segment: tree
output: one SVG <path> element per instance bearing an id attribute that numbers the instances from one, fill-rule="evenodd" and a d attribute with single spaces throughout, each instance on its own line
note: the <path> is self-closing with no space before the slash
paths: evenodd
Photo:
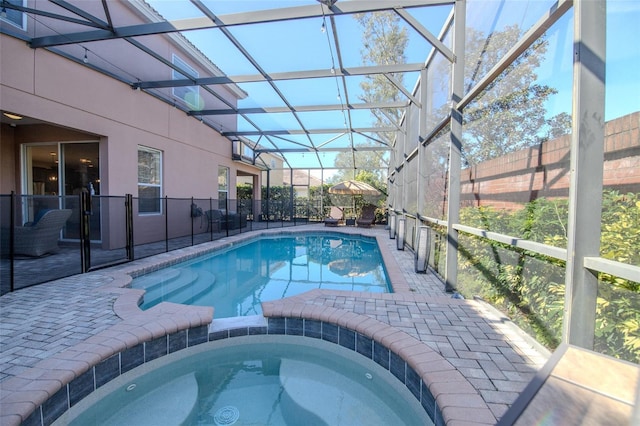
<path id="1" fill-rule="evenodd" d="M 535 71 L 542 61 L 547 50 L 548 42 L 545 38 L 540 38 L 524 52 L 468 106 L 464 109 L 464 123 L 463 146 L 466 161 L 470 164 L 474 164 L 541 143 L 558 136 L 569 133 L 571 125 L 571 117 L 565 112 L 550 118 L 546 118 L 545 102 L 558 91 L 555 88 L 537 83 L 537 75 Z M 467 29 L 466 36 L 466 62 L 465 85 L 468 89 L 476 83 L 476 79 L 484 77 L 493 66 L 506 54 L 522 35 L 520 28 L 516 25 L 493 33 L 489 38 L 477 30 Z"/>
<path id="2" fill-rule="evenodd" d="M 362 37 L 364 47 L 361 51 L 362 65 L 380 65 L 405 63 L 406 59 L 404 54 L 408 41 L 407 29 L 400 26 L 400 19 L 396 13 L 387 11 L 354 15 L 363 30 Z M 339 152 L 336 157 L 335 166 L 340 169 L 335 178 L 339 180 L 353 179 L 355 174 L 363 170 L 372 174 L 378 182 L 373 186 L 386 188 L 386 170 L 388 166 L 388 161 L 385 154 L 381 151 L 358 151 L 356 146 L 356 152 Z M 405 99 L 401 92 L 385 75 L 367 75 L 361 85 L 364 94 L 359 98 L 365 102 L 391 102 Z M 384 112 L 377 110 L 370 110 L 374 118 L 374 127 L 388 127 L 400 121 L 402 110 L 395 108 L 387 108 Z M 385 144 L 391 145 L 394 134 L 379 133 L 374 137 L 381 140 Z M 394 73 L 389 76 L 399 84 L 403 84 L 403 73 Z M 373 141 L 361 146 L 385 148 L 381 144 Z"/>
<path id="3" fill-rule="evenodd" d="M 405 51 L 408 41 L 407 29 L 400 27 L 400 19 L 396 13 L 386 11 L 374 13 L 356 15 L 355 18 L 363 28 L 362 38 L 364 47 L 361 51 L 361 55 L 364 65 L 384 65 L 406 63 Z M 405 100 L 404 96 L 397 87 L 388 80 L 383 74 L 368 75 L 361 84 L 364 93 L 360 99 L 366 102 L 380 102 Z M 376 119 L 376 125 L 386 126 L 391 124 L 388 117 L 376 110 L 371 110 Z M 396 124 L 400 120 L 402 111 L 396 108 L 385 110 Z M 402 73 L 394 73 L 390 76 L 402 85 L 404 77 Z"/>
<path id="4" fill-rule="evenodd" d="M 386 161 L 382 152 L 374 151 L 364 151 L 346 152 L 337 153 L 334 165 L 338 170 L 332 178 L 332 182 L 337 182 L 345 180 L 354 179 L 356 175 L 362 171 L 366 171 L 372 174 L 377 180 L 376 188 L 380 185 L 386 186 L 386 173 L 388 165 L 388 161 Z"/>
<path id="5" fill-rule="evenodd" d="M 253 197 L 253 186 L 249 184 L 243 183 L 241 183 L 237 185 L 237 199 L 240 200 L 251 200 Z"/>
<path id="6" fill-rule="evenodd" d="M 375 188 L 385 195 L 387 194 L 387 189 L 385 183 L 381 182 L 377 174 L 371 171 L 365 170 L 361 170 L 355 175 L 355 180 L 367 183 Z"/>

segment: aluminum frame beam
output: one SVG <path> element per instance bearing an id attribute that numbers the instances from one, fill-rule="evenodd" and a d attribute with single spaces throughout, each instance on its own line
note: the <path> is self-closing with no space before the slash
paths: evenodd
<path id="1" fill-rule="evenodd" d="M 223 131 L 222 135 L 226 137 L 235 136 L 249 136 L 272 135 L 289 135 L 312 134 L 322 134 L 345 133 L 345 128 L 328 128 L 326 129 L 306 129 L 274 130 L 258 131 L 260 130 L 252 131 Z M 396 129 L 391 127 L 386 128 L 380 127 L 373 127 L 371 128 L 359 128 L 349 129 L 349 132 L 367 133 L 370 132 L 392 132 Z"/>
<path id="2" fill-rule="evenodd" d="M 400 64 L 382 65 L 361 67 L 341 68 L 334 69 L 334 73 L 329 70 L 319 70 L 287 72 L 257 74 L 249 75 L 204 77 L 200 78 L 150 81 L 144 81 L 132 83 L 132 88 L 137 89 L 163 88 L 178 87 L 201 85 L 215 85 L 278 81 L 323 78 L 329 78 L 355 76 L 363 76 L 375 74 L 404 73 L 402 72 L 419 72 L 425 65 L 421 63 L 414 63 L 410 64 Z"/>
<path id="3" fill-rule="evenodd" d="M 378 147 L 364 146 L 362 147 L 357 147 L 353 148 L 349 147 L 337 148 L 311 148 L 306 149 L 302 148 L 297 148 L 269 149 L 255 149 L 254 152 L 259 153 L 301 153 L 316 152 L 320 153 L 325 152 L 348 152 L 353 150 L 356 152 L 367 152 L 388 151 L 392 149 L 389 147 Z"/>
<path id="4" fill-rule="evenodd" d="M 400 16 L 412 27 L 420 34 L 439 52 L 444 56 L 451 62 L 455 62 L 455 57 L 452 51 L 448 48 L 436 37 L 417 20 L 410 14 L 404 10 L 400 9 L 394 9 L 396 13 Z"/>
<path id="5" fill-rule="evenodd" d="M 378 103 L 340 104 L 324 105 L 299 105 L 293 106 L 293 112 L 322 112 L 340 110 L 359 110 L 393 108 L 407 108 L 407 102 L 390 102 L 384 103 L 380 102 Z M 216 109 L 194 110 L 188 112 L 189 115 L 199 116 L 202 115 L 222 115 L 272 113 L 283 113 L 292 112 L 291 108 L 279 106 L 281 107 L 263 107 L 249 108 L 227 109 Z"/>
<path id="6" fill-rule="evenodd" d="M 398 0 L 379 2 L 375 2 L 363 0 L 352 0 L 352 1 L 336 4 L 328 8 L 322 5 L 322 9 L 315 5 L 238 13 L 218 16 L 216 22 L 205 16 L 201 17 L 129 26 L 117 27 L 112 30 L 104 29 L 50 36 L 36 37 L 30 43 L 31 47 L 36 48 L 48 47 L 60 45 L 98 41 L 128 37 L 134 37 L 183 31 L 198 30 L 212 28 L 221 28 L 233 26 L 264 23 L 325 16 L 344 15 L 407 8 L 453 4 L 453 0 L 447 1 L 429 0 L 425 1 L 413 0 Z"/>
<path id="7" fill-rule="evenodd" d="M 461 169 L 462 135 L 462 127 L 463 117 L 462 110 L 456 107 L 464 92 L 465 37 L 466 13 L 466 0 L 459 0 L 455 6 L 455 13 L 453 43 L 456 60 L 453 64 L 452 83 L 450 134 L 449 177 L 447 191 L 448 198 L 447 209 L 447 244 L 445 274 L 445 291 L 452 292 L 456 290 L 458 271 L 458 230 L 452 226 L 459 222 Z"/>
<path id="8" fill-rule="evenodd" d="M 570 171 L 567 259 L 565 283 L 565 314 L 563 322 L 563 342 L 593 350 L 595 338 L 596 304 L 598 293 L 598 276 L 585 267 L 585 259 L 600 256 L 602 190 L 603 184 L 604 134 L 605 124 L 606 16 L 605 1 L 576 1 L 574 7 L 573 119 L 570 158 Z"/>
<path id="9" fill-rule="evenodd" d="M 516 45 L 512 47 L 497 64 L 472 88 L 467 93 L 460 101 L 457 106 L 459 109 L 463 109 L 474 99 L 505 70 L 524 52 L 545 32 L 567 12 L 573 6 L 573 0 L 560 0 L 522 37 Z"/>

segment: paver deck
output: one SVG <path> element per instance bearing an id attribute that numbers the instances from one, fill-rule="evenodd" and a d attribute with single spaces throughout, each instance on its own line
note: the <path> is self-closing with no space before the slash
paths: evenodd
<path id="1" fill-rule="evenodd" d="M 328 230 L 376 236 L 382 247 L 388 271 L 397 293 L 380 295 L 354 292 L 315 291 L 270 304 L 271 310 L 285 307 L 311 305 L 367 316 L 403 332 L 422 342 L 454 366 L 478 392 L 496 419 L 500 418 L 548 358 L 550 354 L 530 339 L 504 316 L 482 301 L 457 299 L 444 292 L 444 284 L 431 272 L 424 274 L 415 274 L 413 253 L 408 250 L 399 251 L 383 227 L 363 228 L 341 227 Z M 108 346 L 105 335 L 119 342 L 140 339 L 143 332 L 161 336 L 181 321 L 193 324 L 207 324 L 212 315 L 205 310 L 175 308 L 166 313 L 164 323 L 144 326 L 150 314 L 139 310 L 136 303 L 142 292 L 125 288 L 128 279 L 127 272 L 148 268 L 173 257 L 191 255 L 205 247 L 221 246 L 238 238 L 246 238 L 248 233 L 214 242 L 152 257 L 121 266 L 65 278 L 5 295 L 0 298 L 0 402 L 6 408 L 17 400 L 13 391 L 18 381 L 23 389 L 25 380 L 33 380 L 35 370 L 47 365 L 47 360 L 59 358 L 61 352 L 74 350 L 80 346 L 90 344 Z M 284 230 L 288 232 L 326 229 L 321 225 L 307 225 Z M 2 413 L 1 424 L 14 424 L 15 417 L 7 417 Z M 36 404 L 47 398 L 40 395 L 31 400 Z M 138 327 L 136 333 L 125 327 L 131 325 Z M 113 352 L 104 349 L 106 356 Z M 277 229 L 263 232 L 281 232 Z M 21 403 L 27 398 L 22 394 Z"/>

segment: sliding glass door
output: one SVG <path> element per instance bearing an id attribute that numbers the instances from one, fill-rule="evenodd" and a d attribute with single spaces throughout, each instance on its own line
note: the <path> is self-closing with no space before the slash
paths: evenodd
<path id="1" fill-rule="evenodd" d="M 23 204 L 23 212 L 24 222 L 31 221 L 37 218 L 38 212 L 44 209 L 59 208 L 70 208 L 73 212 L 63 232 L 63 239 L 79 239 L 79 220 L 80 216 L 79 193 L 84 192 L 94 195 L 100 195 L 99 142 L 74 142 L 72 143 L 55 143 L 25 144 L 23 152 L 23 193 L 29 195 Z M 95 197 L 92 202 L 93 206 L 90 222 L 91 241 L 101 241 L 99 197 Z M 50 196 L 59 196 L 56 200 Z"/>

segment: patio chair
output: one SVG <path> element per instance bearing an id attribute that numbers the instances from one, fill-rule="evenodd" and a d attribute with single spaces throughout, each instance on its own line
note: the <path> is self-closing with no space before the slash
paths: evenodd
<path id="1" fill-rule="evenodd" d="M 363 207 L 360 216 L 356 219 L 356 223 L 358 227 L 371 227 L 375 220 L 375 214 L 376 206 L 369 204 L 364 206 Z"/>
<path id="2" fill-rule="evenodd" d="M 221 228 L 221 224 L 222 214 L 220 210 L 207 210 L 205 213 L 207 224 L 207 228 L 206 232 L 209 232 L 211 230 L 214 232 L 220 232 Z"/>
<path id="3" fill-rule="evenodd" d="M 208 210 L 204 213 L 207 219 L 207 233 L 210 229 L 219 232 L 222 230 L 233 230 L 243 228 L 247 226 L 247 217 L 243 214 L 235 212 L 229 212 L 223 209 L 218 209 L 214 210 Z"/>
<path id="4" fill-rule="evenodd" d="M 326 217 L 324 222 L 326 227 L 327 226 L 336 227 L 343 219 L 343 211 L 339 207 L 333 206 L 332 206 L 328 217 Z"/>
<path id="5" fill-rule="evenodd" d="M 36 221 L 32 223 L 28 223 L 23 226 L 15 228 L 14 233 L 15 241 L 13 254 L 38 257 L 48 253 L 57 251 L 59 249 L 58 244 L 61 229 L 64 227 L 72 212 L 69 208 L 68 209 L 52 210 L 47 211 Z"/>

